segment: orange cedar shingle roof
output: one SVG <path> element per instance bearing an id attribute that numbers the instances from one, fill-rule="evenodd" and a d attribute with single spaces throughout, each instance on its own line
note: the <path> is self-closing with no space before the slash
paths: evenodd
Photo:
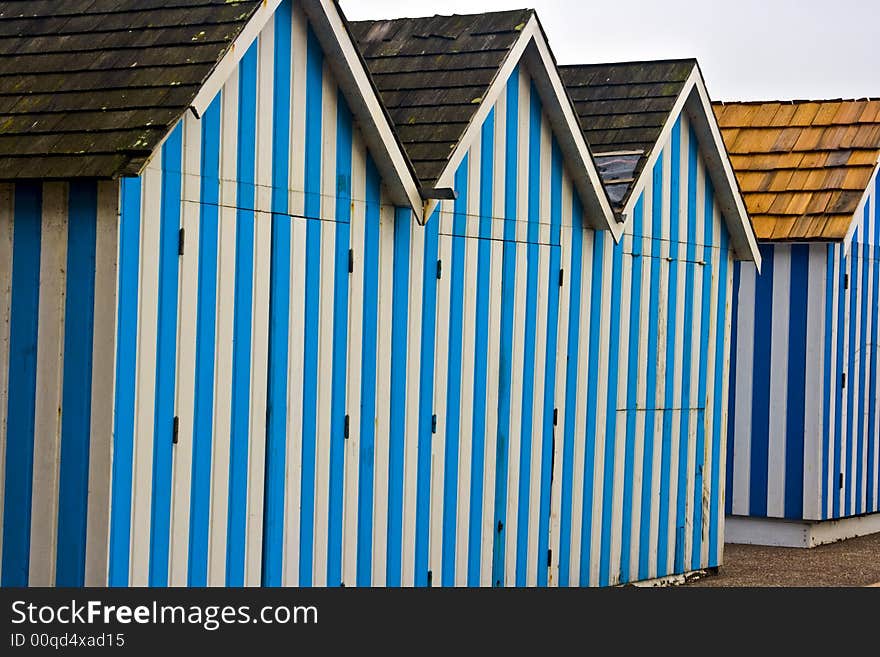
<path id="1" fill-rule="evenodd" d="M 855 100 L 715 103 L 714 108 L 757 238 L 763 240 L 835 240 L 844 238 L 880 157 L 880 99 Z"/>

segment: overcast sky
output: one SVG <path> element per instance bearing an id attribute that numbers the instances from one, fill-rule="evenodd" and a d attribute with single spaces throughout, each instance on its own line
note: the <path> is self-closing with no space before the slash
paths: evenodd
<path id="1" fill-rule="evenodd" d="M 345 13 L 351 20 L 475 12 L 534 7 L 547 33 L 553 52 L 560 64 L 608 62 L 687 57 L 698 57 L 711 96 L 717 100 L 880 97 L 880 0 L 340 0 Z"/>

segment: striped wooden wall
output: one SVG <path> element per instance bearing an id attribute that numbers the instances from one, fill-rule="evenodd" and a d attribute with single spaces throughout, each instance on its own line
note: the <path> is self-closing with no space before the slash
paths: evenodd
<path id="1" fill-rule="evenodd" d="M 3 586 L 77 586 L 101 581 L 106 572 L 107 523 L 112 415 L 114 325 L 116 298 L 117 184 L 108 182 L 40 183 L 0 184 L 0 509 L 2 513 L 0 577 Z"/>
<path id="2" fill-rule="evenodd" d="M 122 181 L 119 191 L 117 308 L 106 339 L 117 344 L 115 362 L 105 362 L 101 386 L 112 380 L 113 476 L 109 504 L 110 532 L 99 580 L 115 585 L 184 585 L 593 586 L 651 578 L 718 564 L 723 533 L 723 474 L 732 267 L 727 235 L 692 128 L 683 115 L 666 134 L 621 243 L 584 227 L 582 207 L 526 66 L 517 67 L 455 174 L 456 201 L 442 201 L 423 228 L 404 210 L 387 205 L 380 178 L 301 8 L 285 1 L 200 120 L 189 114 L 174 129 L 141 177 Z M 30 276 L 0 269 L 0 283 Z"/>
<path id="3" fill-rule="evenodd" d="M 855 217 L 850 241 L 843 243 L 761 245 L 765 264 L 760 278 L 745 267 L 734 270 L 738 302 L 734 340 L 736 360 L 732 375 L 732 409 L 728 440 L 732 448 L 727 470 L 729 496 L 727 514 L 811 520 L 834 519 L 878 511 L 880 416 L 877 411 L 878 313 L 880 286 L 880 183 L 875 175 Z"/>
<path id="4" fill-rule="evenodd" d="M 615 246 L 608 235 L 564 226 L 562 263 L 571 287 L 563 296 L 559 340 L 560 365 L 557 383 L 560 411 L 557 432 L 551 540 L 560 585 L 603 585 L 654 578 L 720 564 L 723 539 L 724 464 L 730 341 L 730 312 L 733 263 L 728 236 L 690 120 L 682 113 L 658 146 L 644 188 L 635 190 L 637 201 L 621 243 Z"/>

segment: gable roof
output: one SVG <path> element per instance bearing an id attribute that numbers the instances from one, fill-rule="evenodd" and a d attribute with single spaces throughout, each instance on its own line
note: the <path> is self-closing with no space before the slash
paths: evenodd
<path id="1" fill-rule="evenodd" d="M 880 99 L 858 100 L 794 101 L 715 103 L 714 108 L 746 201 L 758 239 L 774 241 L 795 240 L 841 240 L 846 238 L 856 212 L 880 158 Z"/>
<path id="2" fill-rule="evenodd" d="M 651 62 L 632 62 L 563 68 L 563 77 L 572 82 L 583 131 L 594 150 L 605 154 L 598 157 L 604 182 L 616 199 L 615 210 L 624 221 L 633 215 L 633 208 L 661 151 L 655 146 L 667 139 L 678 116 L 685 111 L 691 120 L 709 174 L 716 192 L 716 199 L 727 226 L 736 259 L 753 261 L 760 271 L 761 258 L 753 230 L 715 118 L 699 66 L 694 59 Z M 607 108 L 615 111 L 619 128 L 603 128 L 602 115 Z"/>
<path id="3" fill-rule="evenodd" d="M 25 179 L 111 178 L 137 175 L 187 109 L 200 117 L 283 0 L 65 0 L 0 0 L 0 180 Z M 396 137 L 335 0 L 298 0 L 356 117 L 393 203 L 412 207 L 420 220 L 424 209 L 413 169 Z"/>
<path id="4" fill-rule="evenodd" d="M 655 145 L 684 86 L 697 64 L 695 59 L 560 66 L 560 73 L 571 97 L 612 203 L 618 210 L 625 205 Z"/>
<path id="5" fill-rule="evenodd" d="M 84 0 L 64 2 L 7 0 L 0 3 L 0 179 L 87 177 L 105 178 L 136 174 L 189 105 L 198 90 L 261 4 L 259 0 Z"/>
<path id="6" fill-rule="evenodd" d="M 617 240 L 622 232 L 622 226 L 616 222 L 606 194 L 537 16 L 531 9 L 479 14 L 351 22 L 350 27 L 370 72 L 413 164 L 422 189 L 451 187 L 454 172 L 472 141 L 477 138 L 483 121 L 501 93 L 516 65 L 525 61 L 573 178 L 575 186 L 585 206 L 585 215 L 596 229 L 610 229 Z"/>
<path id="7" fill-rule="evenodd" d="M 400 138 L 407 150 L 421 184 L 429 188 L 436 183 L 500 68 L 533 12 L 529 9 L 472 16 L 435 16 L 427 18 L 350 22 L 350 27 Z"/>

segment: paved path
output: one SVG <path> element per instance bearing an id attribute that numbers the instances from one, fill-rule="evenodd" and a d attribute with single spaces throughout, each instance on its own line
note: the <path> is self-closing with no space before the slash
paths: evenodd
<path id="1" fill-rule="evenodd" d="M 718 575 L 691 582 L 688 586 L 716 587 L 757 586 L 880 586 L 880 533 L 810 549 L 799 549 L 729 544 L 725 546 L 724 563 Z"/>

